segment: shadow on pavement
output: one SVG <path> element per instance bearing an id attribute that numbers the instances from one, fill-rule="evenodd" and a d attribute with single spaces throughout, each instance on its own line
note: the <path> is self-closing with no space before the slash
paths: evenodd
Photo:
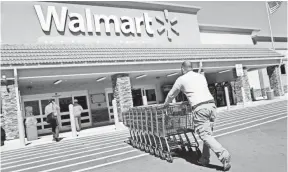
<path id="1" fill-rule="evenodd" d="M 203 166 L 197 162 L 197 156 L 195 152 L 193 151 L 194 152 L 189 152 L 177 151 L 173 157 L 176 158 L 180 158 L 185 160 L 190 163 L 198 166 Z M 223 171 L 223 167 L 221 166 L 210 164 L 206 166 L 206 168 L 215 169 L 218 171 Z"/>

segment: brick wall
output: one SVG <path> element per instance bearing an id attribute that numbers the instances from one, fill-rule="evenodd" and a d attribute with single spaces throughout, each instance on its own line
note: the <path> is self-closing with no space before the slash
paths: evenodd
<path id="1" fill-rule="evenodd" d="M 252 101 L 250 89 L 250 85 L 249 83 L 247 69 L 243 69 L 243 76 L 239 77 L 236 74 L 236 69 L 233 70 L 233 76 L 234 74 L 235 81 L 231 83 L 234 90 L 235 95 L 236 103 L 242 103 L 243 101 L 242 93 L 241 91 L 241 87 L 245 88 L 244 89 L 245 95 L 244 94 L 246 102 L 250 102 Z"/>
<path id="2" fill-rule="evenodd" d="M 114 95 L 114 99 L 115 97 L 117 103 L 117 107 L 119 119 L 119 121 L 123 121 L 122 114 L 123 111 L 127 110 L 131 107 L 133 107 L 133 102 L 132 95 L 130 78 L 128 74 L 116 74 L 112 76 L 111 75 L 112 82 L 112 86 Z"/>
<path id="3" fill-rule="evenodd" d="M 1 124 L 6 133 L 6 140 L 19 138 L 18 124 L 17 119 L 17 103 L 15 90 L 14 85 L 9 85 L 8 87 L 10 91 L 8 94 L 6 87 L 7 86 L 1 86 L 1 96 L 2 102 L 1 107 L 2 105 L 2 111 Z"/>
<path id="4" fill-rule="evenodd" d="M 282 88 L 281 90 L 281 86 L 280 82 L 281 78 L 280 79 L 281 75 L 280 70 L 278 65 L 274 66 L 271 66 L 267 67 L 267 73 L 269 77 L 270 85 L 271 89 L 275 90 L 274 91 L 274 95 L 277 96 L 282 96 L 284 94 Z M 283 83 L 281 84 L 285 85 L 287 84 Z"/>

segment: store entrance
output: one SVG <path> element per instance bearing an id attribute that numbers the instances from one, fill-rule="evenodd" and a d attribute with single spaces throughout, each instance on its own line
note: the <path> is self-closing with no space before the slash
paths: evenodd
<path id="1" fill-rule="evenodd" d="M 232 88 L 230 83 L 228 82 L 225 82 L 221 83 L 208 84 L 209 88 L 210 92 L 214 98 L 215 102 L 216 102 L 216 106 L 219 107 L 227 106 L 225 94 L 225 87 L 228 87 L 230 103 L 230 105 L 234 105 L 234 102 Z"/>
<path id="2" fill-rule="evenodd" d="M 69 111 L 69 105 L 74 102 L 72 100 L 77 99 L 79 104 L 81 105 L 83 109 L 83 113 L 81 115 L 81 122 L 83 127 L 88 127 L 92 125 L 91 118 L 90 109 L 88 101 L 88 98 L 87 91 L 77 91 L 73 92 L 61 92 L 56 94 L 50 93 L 46 94 L 42 94 L 22 96 L 23 100 L 22 109 L 24 109 L 29 106 L 30 107 L 32 107 L 33 113 L 37 120 L 37 128 L 38 134 L 43 134 L 52 133 L 50 124 L 46 123 L 46 119 L 45 108 L 48 103 L 49 99 L 54 99 L 55 103 L 60 107 L 60 114 L 58 115 L 59 125 L 61 131 L 70 130 L 71 128 L 70 118 Z M 25 115 L 24 113 L 24 117 L 25 119 Z"/>

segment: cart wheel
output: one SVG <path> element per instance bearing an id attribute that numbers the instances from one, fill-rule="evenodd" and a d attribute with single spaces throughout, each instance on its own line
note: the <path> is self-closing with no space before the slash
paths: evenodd
<path id="1" fill-rule="evenodd" d="M 153 148 L 151 147 L 153 146 L 149 146 L 149 151 L 152 156 L 154 153 L 155 153 Z"/>
<path id="2" fill-rule="evenodd" d="M 197 160 L 199 160 L 201 158 L 202 154 L 200 149 L 198 148 L 196 148 L 196 152 Z"/>
<path id="3" fill-rule="evenodd" d="M 147 154 L 147 145 L 145 143 L 144 148 L 144 150 Z"/>
<path id="4" fill-rule="evenodd" d="M 150 151 L 150 149 L 148 145 L 146 145 L 145 148 L 147 153 L 151 152 Z"/>
<path id="5" fill-rule="evenodd" d="M 132 141 L 130 142 L 133 148 L 134 147 L 135 149 L 135 144 L 134 140 L 130 140 Z"/>
<path id="6" fill-rule="evenodd" d="M 159 157 L 159 152 L 158 148 L 154 148 L 155 156 L 158 157 Z"/>
<path id="7" fill-rule="evenodd" d="M 166 158 L 165 159 L 165 154 L 162 149 L 161 151 L 160 149 L 159 153 L 160 155 L 160 159 L 165 160 Z"/>
<path id="8" fill-rule="evenodd" d="M 134 139 L 132 142 L 133 147 L 136 148 L 136 143 Z"/>
<path id="9" fill-rule="evenodd" d="M 166 158 L 167 162 L 172 163 L 173 163 L 173 158 L 171 154 L 167 152 L 166 154 Z"/>
<path id="10" fill-rule="evenodd" d="M 145 143 L 142 143 L 141 146 L 141 150 L 144 151 L 145 151 Z"/>

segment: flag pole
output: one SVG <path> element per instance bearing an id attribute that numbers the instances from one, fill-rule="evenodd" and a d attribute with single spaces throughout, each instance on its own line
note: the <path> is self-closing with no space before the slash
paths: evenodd
<path id="1" fill-rule="evenodd" d="M 270 19 L 270 14 L 268 5 L 267 1 L 265 2 L 266 6 L 268 19 L 270 31 L 271 39 L 272 46 L 273 50 L 275 50 L 274 45 L 274 41 L 273 37 L 271 24 Z"/>

